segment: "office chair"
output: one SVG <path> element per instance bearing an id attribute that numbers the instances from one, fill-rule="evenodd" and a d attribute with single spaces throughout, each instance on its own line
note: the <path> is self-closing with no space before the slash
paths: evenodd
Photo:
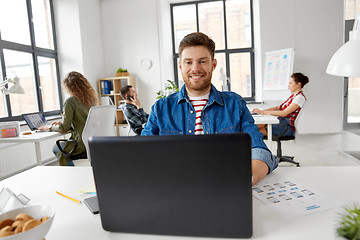
<path id="1" fill-rule="evenodd" d="M 281 141 L 286 141 L 295 140 L 296 136 L 296 131 L 294 136 L 283 136 L 290 127 L 289 125 L 287 128 L 288 129 L 285 129 L 283 133 L 277 136 L 272 135 L 272 140 L 277 142 L 277 153 L 276 157 L 279 163 L 282 162 L 286 162 L 294 164 L 298 167 L 300 167 L 300 163 L 295 161 L 294 160 L 294 156 L 283 156 L 282 153 L 281 145 Z M 297 126 L 299 120 L 302 112 L 303 112 L 304 106 L 303 106 L 298 115 L 295 121 L 295 126 Z"/>
<path id="2" fill-rule="evenodd" d="M 89 149 L 88 138 L 96 136 L 116 136 L 115 122 L 116 112 L 116 105 L 107 105 L 105 106 L 95 106 L 90 108 L 86 122 L 83 130 L 82 137 L 83 142 L 88 153 L 90 152 Z M 91 163 L 90 155 L 88 155 L 88 161 Z"/>
<path id="3" fill-rule="evenodd" d="M 132 130 L 130 123 L 126 115 L 124 110 L 125 110 L 126 107 L 125 104 L 121 104 L 123 105 L 120 105 L 120 109 L 123 111 L 123 115 L 127 123 L 128 127 L 128 131 L 127 136 L 134 136 L 138 135 L 137 133 Z"/>
<path id="4" fill-rule="evenodd" d="M 116 133 L 114 125 L 115 124 L 116 106 L 112 105 L 108 105 L 106 106 L 95 106 L 90 108 L 85 125 L 83 131 L 82 135 L 82 139 L 86 149 L 86 152 L 79 154 L 75 155 L 71 155 L 76 149 L 78 144 L 76 140 L 68 139 L 60 139 L 56 141 L 56 144 L 66 160 L 77 160 L 73 161 L 75 166 L 89 166 L 90 160 L 90 156 L 86 155 L 89 153 L 88 139 L 93 136 L 116 136 Z M 65 141 L 69 143 L 73 143 L 74 145 L 73 149 L 67 153 L 61 147 L 59 142 Z"/>
<path id="5" fill-rule="evenodd" d="M 75 151 L 76 151 L 78 143 L 76 140 L 70 139 L 58 139 L 56 142 L 56 144 L 58 148 L 61 152 L 64 157 L 67 161 L 70 160 L 74 160 L 87 158 L 87 153 L 85 152 L 79 154 L 73 155 L 71 154 Z M 60 143 L 61 142 L 73 143 L 74 145 L 74 146 L 69 152 L 65 152 L 61 146 Z"/>
<path id="6" fill-rule="evenodd" d="M 276 157 L 279 163 L 282 162 L 287 162 L 295 164 L 298 167 L 300 167 L 300 163 L 297 162 L 293 160 L 294 158 L 294 156 L 283 156 L 282 153 L 281 145 L 281 141 L 284 141 L 295 140 L 295 136 L 283 136 L 287 130 L 288 130 L 289 126 L 288 127 L 283 133 L 278 136 L 272 136 L 272 140 L 277 142 L 277 153 Z"/>

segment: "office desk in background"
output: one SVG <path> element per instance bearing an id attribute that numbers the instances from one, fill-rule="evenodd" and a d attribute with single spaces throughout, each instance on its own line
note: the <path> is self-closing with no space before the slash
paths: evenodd
<path id="1" fill-rule="evenodd" d="M 268 115 L 262 115 L 258 114 L 260 115 L 252 115 L 255 121 L 255 124 L 267 124 L 268 126 L 268 137 L 267 144 L 268 148 L 272 151 L 272 124 L 279 124 L 279 121 L 277 117 L 276 116 Z"/>
<path id="2" fill-rule="evenodd" d="M 47 240 L 98 239 L 104 240 L 108 239 L 117 240 L 166 240 L 215 240 L 215 238 L 180 237 L 107 232 L 102 229 L 100 215 L 93 215 L 83 203 L 79 204 L 55 193 L 58 191 L 74 198 L 79 198 L 78 191 L 88 189 L 94 185 L 93 175 L 91 167 L 67 167 L 39 166 L 4 180 L 0 182 L 0 189 L 7 186 L 17 194 L 22 193 L 31 199 L 29 204 L 33 205 L 42 204 L 52 207 L 55 211 L 55 218 L 52 226 L 46 237 Z M 335 231 L 342 208 L 340 207 L 300 217 L 290 220 L 284 219 L 277 213 L 253 197 L 253 217 L 254 233 L 252 239 L 286 240 L 321 239 L 337 239 Z M 360 166 L 338 167 L 303 167 L 299 168 L 287 167 L 280 167 L 270 174 L 280 174 L 335 198 L 341 201 L 348 206 L 360 200 L 360 192 L 351 187 L 343 187 L 360 182 Z"/>
<path id="3" fill-rule="evenodd" d="M 26 135 L 20 135 L 16 137 L 6 138 L 0 138 L 0 143 L 34 143 L 35 147 L 37 163 L 38 166 L 43 165 L 41 152 L 40 143 L 45 140 L 62 136 L 64 134 L 57 132 L 33 132 L 32 134 Z"/>

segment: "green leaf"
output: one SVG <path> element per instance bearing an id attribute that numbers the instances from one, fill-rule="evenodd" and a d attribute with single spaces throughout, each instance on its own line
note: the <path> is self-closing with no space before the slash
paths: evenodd
<path id="1" fill-rule="evenodd" d="M 165 91 L 166 91 L 165 93 L 161 90 L 155 93 L 158 95 L 156 98 L 157 99 L 164 98 L 171 94 L 179 91 L 179 89 L 173 81 L 169 80 L 167 80 L 165 84 Z"/>
<path id="2" fill-rule="evenodd" d="M 356 240 L 360 240 L 360 207 L 355 204 L 352 208 L 345 208 L 345 210 L 341 218 L 340 226 L 337 229 L 337 231 L 338 235 L 348 239 Z"/>

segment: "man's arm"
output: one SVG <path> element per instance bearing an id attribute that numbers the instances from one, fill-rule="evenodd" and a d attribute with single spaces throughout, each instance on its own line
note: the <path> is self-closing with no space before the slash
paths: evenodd
<path id="1" fill-rule="evenodd" d="M 253 177 L 252 184 L 255 184 L 265 177 L 268 173 L 269 172 L 269 168 L 267 164 L 266 163 L 262 161 L 257 159 L 253 159 L 252 162 L 252 173 Z"/>
<path id="2" fill-rule="evenodd" d="M 152 106 L 150 114 L 148 118 L 148 120 L 144 127 L 144 128 L 141 133 L 142 136 L 155 135 L 159 135 L 159 129 L 157 117 L 156 107 L 156 103 Z"/>
<path id="3" fill-rule="evenodd" d="M 132 128 L 136 128 L 141 127 L 144 122 L 143 119 L 143 115 L 146 114 L 142 108 L 140 109 L 136 109 L 136 107 L 130 104 L 128 104 L 123 110 Z"/>
<path id="4" fill-rule="evenodd" d="M 252 164 L 253 184 L 254 184 L 258 182 L 263 178 L 269 173 L 274 170 L 277 166 L 278 165 L 275 156 L 268 150 L 267 150 L 260 148 L 252 148 Z"/>
<path id="5" fill-rule="evenodd" d="M 246 102 L 241 98 L 241 131 L 249 134 L 251 138 L 252 150 L 252 164 L 253 184 L 259 181 L 267 175 L 270 172 L 274 170 L 277 166 L 277 162 L 275 158 L 265 144 L 263 140 L 263 134 L 259 132 L 258 127 L 254 124 L 254 120 L 246 106 Z"/>

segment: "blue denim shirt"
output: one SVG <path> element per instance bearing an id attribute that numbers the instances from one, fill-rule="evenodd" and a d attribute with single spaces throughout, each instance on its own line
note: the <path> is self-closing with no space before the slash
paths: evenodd
<path id="1" fill-rule="evenodd" d="M 263 134 L 259 132 L 258 127 L 254 124 L 254 120 L 246 106 L 246 103 L 241 96 L 233 92 L 220 92 L 212 85 L 210 92 L 209 100 L 202 111 L 201 116 L 204 134 L 210 134 L 233 133 L 242 132 L 247 133 L 251 136 L 252 150 L 252 159 L 257 159 L 263 161 L 268 165 L 270 172 L 277 167 L 277 162 L 263 141 Z M 142 136 L 151 135 L 166 135 L 191 134 L 195 134 L 195 125 L 196 115 L 195 110 L 189 100 L 184 86 L 179 92 L 171 95 L 166 98 L 159 99 L 153 106 L 148 120 L 141 134 Z"/>

